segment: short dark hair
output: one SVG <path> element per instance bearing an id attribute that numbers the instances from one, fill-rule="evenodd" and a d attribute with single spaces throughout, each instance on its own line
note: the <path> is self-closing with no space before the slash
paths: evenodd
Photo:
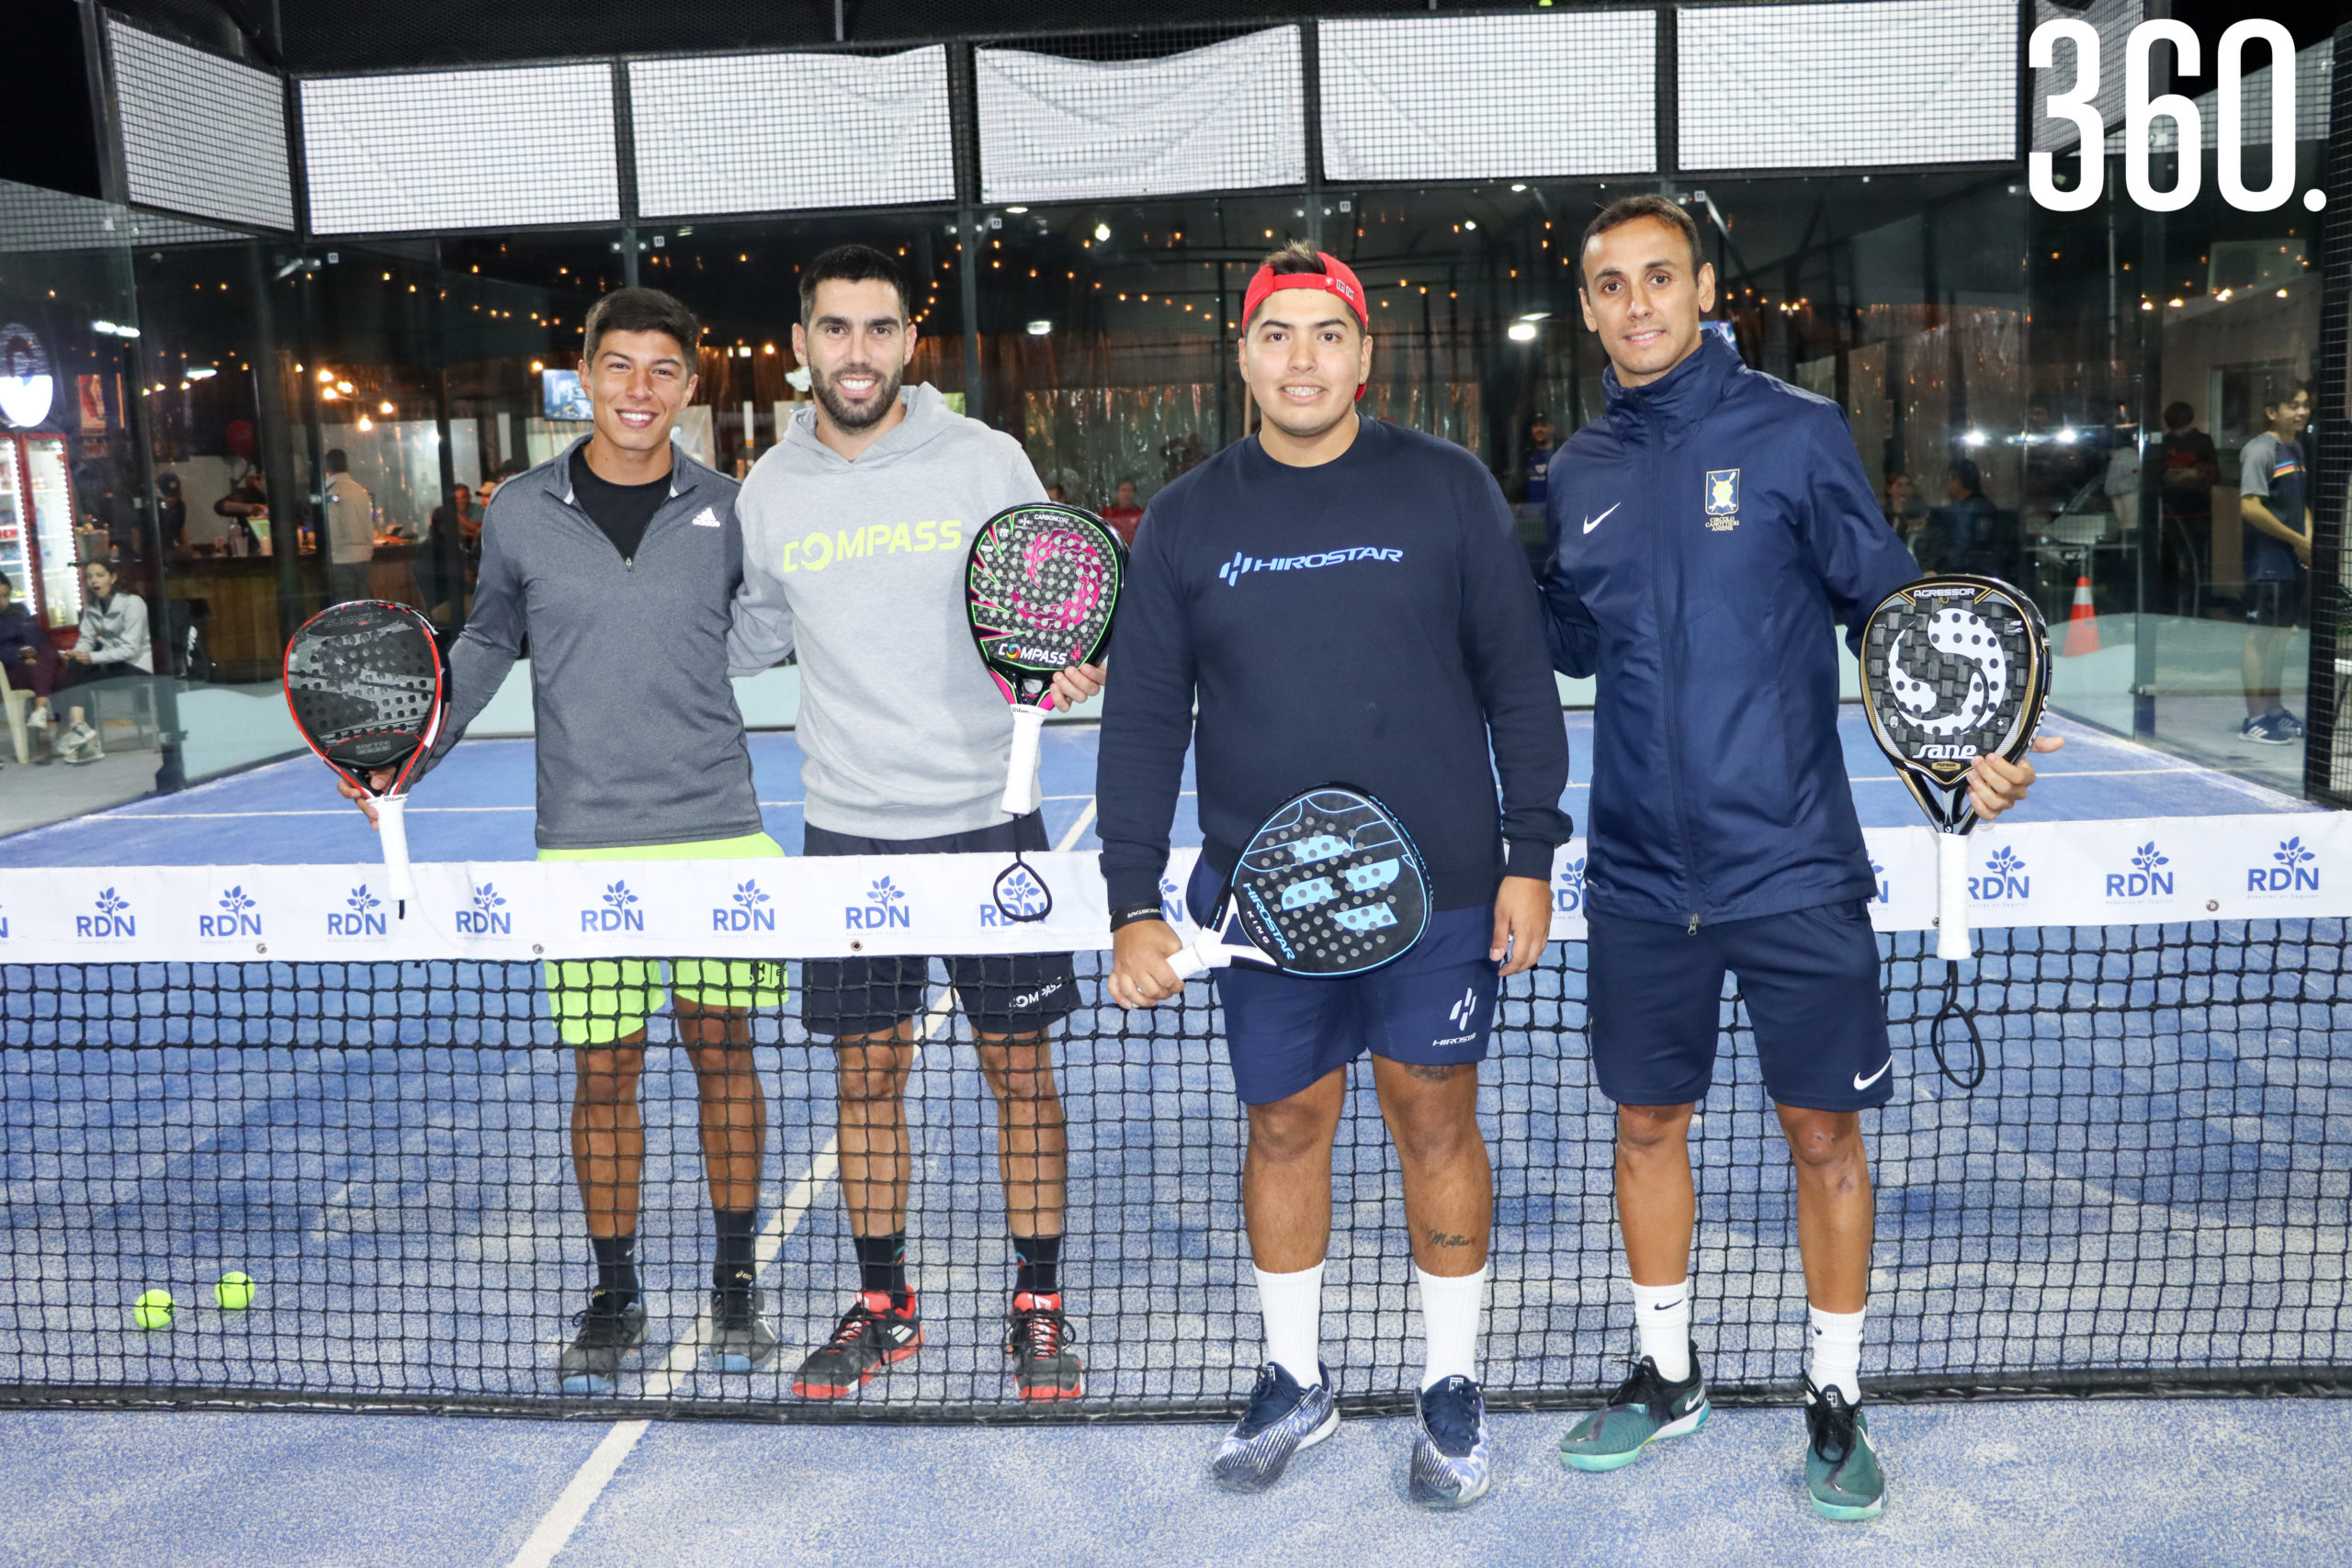
<path id="1" fill-rule="evenodd" d="M 2194 421 L 2195 412 L 2188 402 L 2177 400 L 2169 404 L 2164 409 L 2162 418 L 2167 427 L 2190 425 Z"/>
<path id="2" fill-rule="evenodd" d="M 14 597 L 16 591 L 13 580 L 4 573 L 0 573 L 0 590 L 4 590 Z"/>
<path id="3" fill-rule="evenodd" d="M 1262 259 L 1261 266 L 1278 276 L 1307 273 L 1328 274 L 1328 270 L 1320 255 L 1309 242 L 1303 240 L 1292 240 L 1271 252 Z"/>
<path id="4" fill-rule="evenodd" d="M 329 474 L 348 472 L 348 456 L 343 448 L 329 448 L 323 453 L 322 461 L 325 469 Z"/>
<path id="5" fill-rule="evenodd" d="M 1580 286 L 1584 281 L 1583 256 L 1593 238 L 1622 226 L 1644 219 L 1655 220 L 1680 231 L 1690 248 L 1694 276 L 1702 262 L 1698 227 L 1689 212 L 1679 203 L 1665 196 L 1652 193 L 1620 198 L 1601 209 L 1588 224 L 1577 245 L 1577 274 Z"/>
<path id="6" fill-rule="evenodd" d="M 2310 389 L 2309 383 L 2300 377 L 2281 376 L 2267 381 L 2262 397 L 2261 407 L 2266 416 L 2294 402 L 2298 397 L 2308 396 Z"/>
<path id="7" fill-rule="evenodd" d="M 824 281 L 865 282 L 878 281 L 889 283 L 899 296 L 901 319 L 910 316 L 910 294 L 903 272 L 894 258 L 874 246 L 853 243 L 837 246 L 820 254 L 803 269 L 799 282 L 800 315 L 804 326 L 813 319 L 817 288 Z"/>
<path id="8" fill-rule="evenodd" d="M 702 325 L 685 304 L 663 290 L 646 288 L 626 288 L 604 295 L 592 307 L 585 320 L 582 361 L 594 361 L 602 338 L 609 333 L 661 333 L 672 337 L 680 347 L 691 373 L 702 332 Z"/>
<path id="9" fill-rule="evenodd" d="M 1973 494 L 1982 492 L 1982 476 L 1980 467 L 1974 459 L 1962 457 L 1953 460 L 1950 468 L 1951 476 L 1959 481 L 1966 491 Z"/>

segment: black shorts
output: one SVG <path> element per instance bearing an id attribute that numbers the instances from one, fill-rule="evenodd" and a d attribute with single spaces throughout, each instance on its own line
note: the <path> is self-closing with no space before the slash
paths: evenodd
<path id="1" fill-rule="evenodd" d="M 2251 581 L 2245 585 L 2244 602 L 2245 620 L 2250 626 L 2289 628 L 2304 625 L 2306 596 L 2304 579 Z"/>
<path id="2" fill-rule="evenodd" d="M 1836 1112 L 1884 1105 L 1893 1094 L 1891 1046 L 1881 982 L 1881 954 L 1864 902 L 1856 900 L 1688 930 L 1680 925 L 1589 914 L 1589 1004 L 1595 1074 L 1603 1094 L 1617 1104 L 1677 1105 L 1702 1100 L 1711 1084 L 1722 1028 L 1722 987 L 1726 971 L 1736 975 L 1748 1009 L 1766 1089 L 1776 1105 Z"/>
<path id="3" fill-rule="evenodd" d="M 888 1032 L 928 1009 L 932 959 L 918 956 L 804 960 L 800 995 L 803 1023 L 811 1034 L 839 1037 Z M 1079 1006 L 1073 959 L 1069 953 L 946 956 L 947 976 L 974 1030 L 993 1034 L 1035 1034 Z M 809 856 L 1041 852 L 1050 847 L 1040 812 L 981 829 L 917 840 L 895 840 L 839 833 L 809 823 L 805 829 L 804 853 Z"/>

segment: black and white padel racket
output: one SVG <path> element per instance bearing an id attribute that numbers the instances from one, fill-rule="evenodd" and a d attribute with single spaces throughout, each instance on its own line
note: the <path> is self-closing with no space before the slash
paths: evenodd
<path id="1" fill-rule="evenodd" d="M 356 601 L 329 607 L 302 625 L 289 642 L 283 665 L 287 699 L 298 729 L 313 750 L 342 775 L 374 796 L 390 893 L 401 914 L 414 894 L 404 828 L 405 794 L 439 735 L 447 693 L 446 667 L 430 623 L 412 607 L 389 602 Z M 380 791 L 374 776 L 389 769 L 394 776 Z"/>
<path id="2" fill-rule="evenodd" d="M 1972 957 L 1966 887 L 1965 838 L 1978 818 L 1968 793 L 1969 769 L 1976 757 L 1990 754 L 2014 762 L 2025 753 L 2041 722 L 2050 685 L 2051 654 L 2044 619 L 2032 601 L 2003 581 L 1986 577 L 1947 575 L 1924 578 L 1888 595 L 1867 621 L 1860 663 L 1860 690 L 1875 737 L 1938 832 L 1938 957 L 1955 962 Z"/>
<path id="3" fill-rule="evenodd" d="M 1431 888 L 1423 857 L 1400 822 L 1373 795 L 1334 783 L 1306 791 L 1278 807 L 1246 845 L 1198 938 L 1167 960 L 1180 980 L 1239 961 L 1301 976 L 1339 977 L 1374 970 L 1405 953 L 1424 932 L 1430 918 Z"/>
<path id="4" fill-rule="evenodd" d="M 981 525 L 967 556 L 967 599 L 971 631 L 981 660 L 1012 709 L 1013 737 L 1002 807 L 1016 817 L 1038 809 L 1038 744 L 1046 714 L 1053 705 L 1052 677 L 1067 668 L 1098 660 L 1107 641 L 1125 568 L 1125 550 L 1116 536 L 1094 514 L 1069 506 L 1042 502 L 1007 508 Z"/>

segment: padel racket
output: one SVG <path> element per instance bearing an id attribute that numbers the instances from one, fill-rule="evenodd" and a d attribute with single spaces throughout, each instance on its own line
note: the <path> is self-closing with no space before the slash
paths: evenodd
<path id="1" fill-rule="evenodd" d="M 2015 762 L 2026 751 L 2041 722 L 2050 685 L 2051 656 L 2044 617 L 2030 600 L 2004 582 L 1984 576 L 1930 576 L 1894 592 L 1874 610 L 1866 625 L 1860 665 L 1861 695 L 1874 735 L 1938 832 L 1938 957 L 1955 962 L 1972 957 L 1966 885 L 1965 837 L 1978 818 L 1968 793 L 1969 770 L 1976 756 L 1989 754 Z"/>
<path id="2" fill-rule="evenodd" d="M 1238 961 L 1303 976 L 1335 977 L 1364 973 L 1395 960 L 1419 941 L 1430 920 L 1431 897 L 1427 865 L 1403 825 L 1375 797 L 1336 783 L 1305 792 L 1278 807 L 1244 849 L 1199 937 L 1167 960 L 1180 980 Z M 1241 941 L 1227 940 L 1228 915 Z"/>
<path id="3" fill-rule="evenodd" d="M 1096 660 L 1106 644 L 1125 568 L 1125 549 L 1114 533 L 1092 513 L 1065 505 L 1040 502 L 1009 508 L 991 518 L 977 533 L 967 556 L 967 593 L 970 627 L 981 660 L 1012 708 L 1013 739 L 1002 807 L 1009 815 L 1027 815 L 1040 805 L 1037 779 L 1039 743 L 1046 713 L 1053 707 L 1052 677 L 1066 668 Z"/>
<path id="4" fill-rule="evenodd" d="M 350 782 L 373 795 L 390 890 L 404 917 L 404 903 L 414 896 L 404 827 L 405 794 L 438 737 L 447 698 L 446 667 L 430 622 L 410 606 L 388 602 L 356 601 L 329 607 L 301 625 L 288 644 L 284 665 L 285 690 L 295 725 L 313 751 Z M 387 787 L 378 790 L 373 776 L 388 769 L 394 774 Z"/>

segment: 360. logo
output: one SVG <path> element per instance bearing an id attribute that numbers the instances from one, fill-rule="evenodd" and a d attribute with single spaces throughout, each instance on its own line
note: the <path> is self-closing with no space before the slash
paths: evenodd
<path id="1" fill-rule="evenodd" d="M 2216 177 L 2223 198 L 2240 211 L 2276 210 L 2292 197 L 2296 174 L 2296 51 L 2291 34 L 2277 21 L 2250 17 L 2225 30 L 2217 51 Z M 2199 72 L 2200 41 L 2186 22 L 2160 18 L 2133 26 L 2125 47 L 2126 88 L 2123 141 L 2126 187 L 2132 202 L 2146 211 L 2167 212 L 2185 209 L 2200 194 L 2204 134 L 2200 112 L 2195 101 L 2177 93 L 2152 94 L 2153 61 L 2159 43 L 2172 46 L 2177 73 L 2192 76 Z M 2038 70 L 2056 66 L 2061 40 L 2070 45 L 2075 77 L 2068 91 L 2049 94 L 2045 113 L 2075 125 L 2084 154 L 2105 147 L 2106 129 L 2095 103 L 2102 79 L 2098 34 L 2090 22 L 2063 17 L 2040 23 L 2030 37 L 2030 63 Z M 2258 190 L 2245 185 L 2242 107 L 2246 44 L 2267 44 L 2270 56 L 2270 181 Z M 2102 195 L 2106 162 L 2100 154 L 2081 157 L 2079 181 L 2070 189 L 2056 185 L 2054 153 L 2037 150 L 2029 156 L 2029 187 L 2037 204 L 2052 211 L 2082 211 L 2094 206 Z M 2152 174 L 2157 120 L 2171 123 L 2174 146 L 2182 152 L 2171 189 L 2156 189 Z M 2319 212 L 2326 202 L 2325 192 L 2312 187 L 2301 197 L 2306 209 Z"/>

